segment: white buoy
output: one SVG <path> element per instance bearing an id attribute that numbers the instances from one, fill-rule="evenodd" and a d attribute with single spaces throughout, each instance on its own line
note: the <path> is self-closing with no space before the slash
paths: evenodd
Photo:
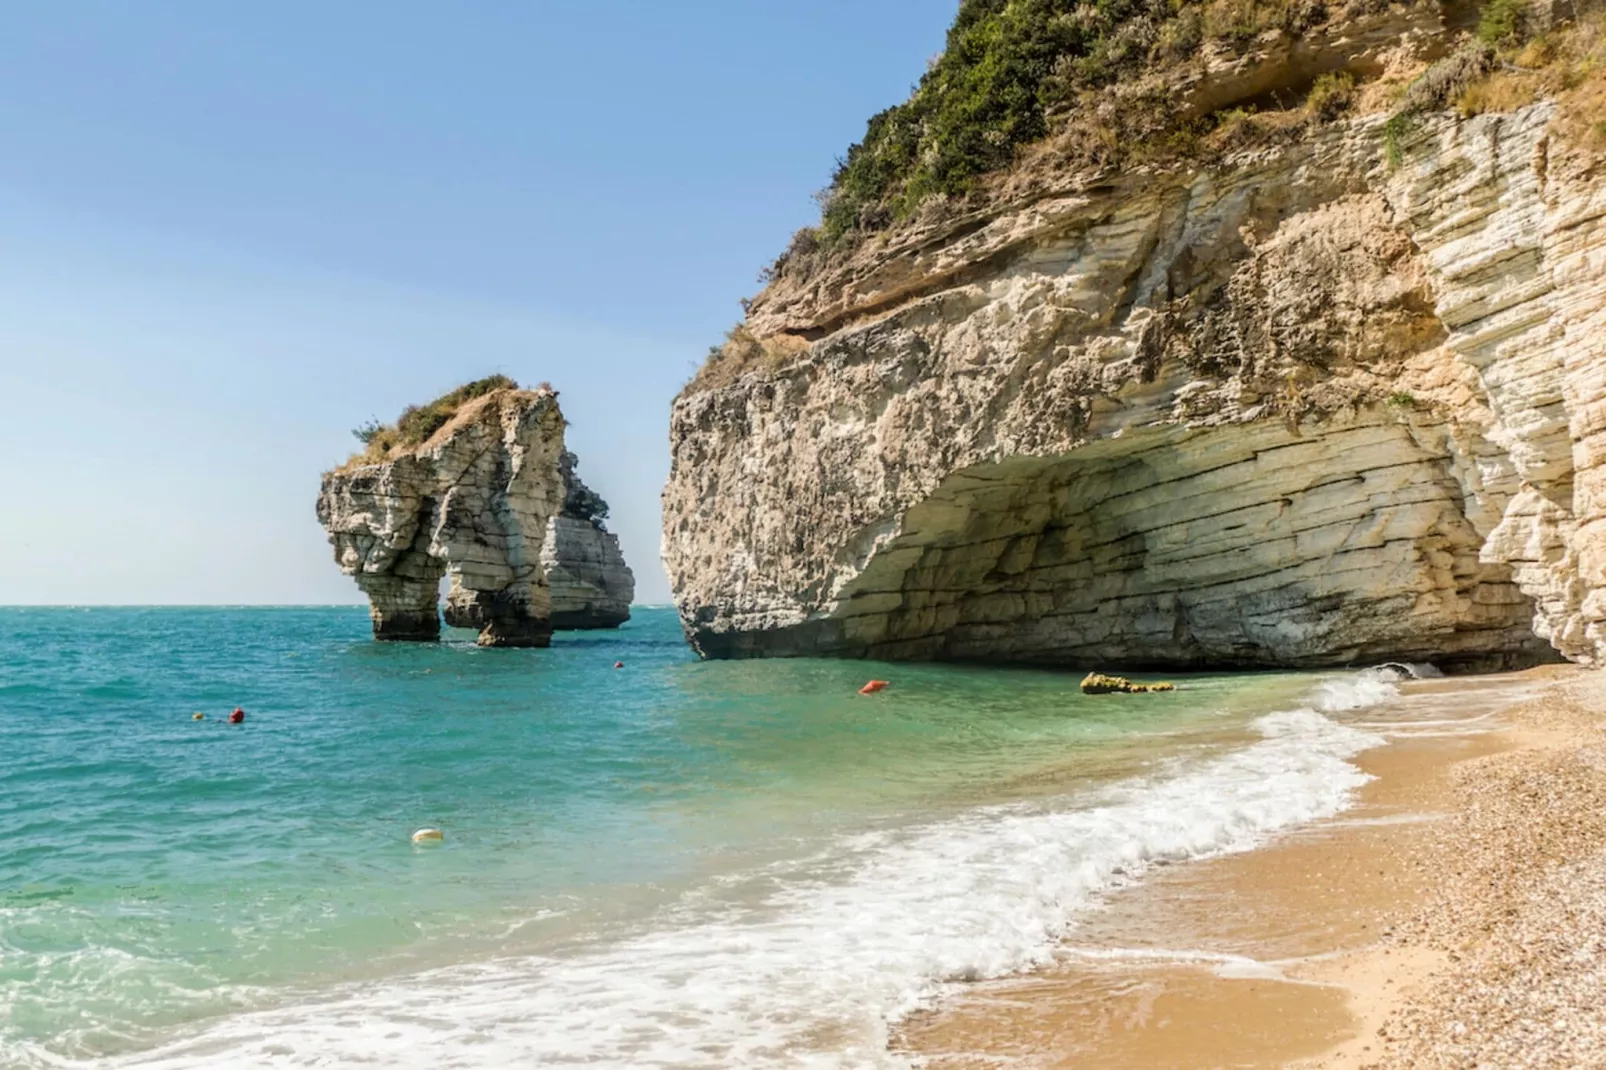
<path id="1" fill-rule="evenodd" d="M 442 830 L 430 827 L 416 829 L 411 838 L 413 843 L 418 844 L 443 841 L 444 837 Z"/>

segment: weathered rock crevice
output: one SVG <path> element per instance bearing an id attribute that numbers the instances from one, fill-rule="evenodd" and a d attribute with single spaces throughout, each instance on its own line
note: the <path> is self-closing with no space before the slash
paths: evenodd
<path id="1" fill-rule="evenodd" d="M 1387 165 L 1381 116 L 1338 123 L 1308 138 L 1195 172 L 1145 175 L 1008 210 L 946 243 L 858 264 L 852 275 L 800 281 L 757 305 L 749 328 L 814 338 L 795 360 L 682 394 L 672 414 L 673 471 L 665 493 L 664 557 L 689 636 L 707 656 L 805 654 L 1168 667 L 1327 666 L 1396 658 L 1469 669 L 1519 666 L 1561 655 L 1593 663 L 1606 655 L 1606 178 L 1588 158 L 1556 159 L 1547 104 L 1510 113 L 1421 119 L 1399 167 Z"/>

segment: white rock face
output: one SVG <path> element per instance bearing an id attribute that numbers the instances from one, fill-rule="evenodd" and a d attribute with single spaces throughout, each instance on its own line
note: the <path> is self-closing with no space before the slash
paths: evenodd
<path id="1" fill-rule="evenodd" d="M 616 627 L 630 618 L 629 608 L 634 592 L 634 576 L 623 559 L 616 536 L 597 527 L 590 521 L 559 515 L 549 522 L 547 539 L 542 556 L 542 566 L 551 591 L 552 621 L 555 629 L 590 629 Z"/>
<path id="2" fill-rule="evenodd" d="M 563 509 L 565 486 L 560 469 L 564 423 L 554 392 L 502 390 L 467 403 L 450 422 L 419 447 L 381 464 L 343 468 L 325 475 L 317 507 L 319 520 L 328 532 L 338 564 L 369 596 L 376 639 L 433 640 L 440 635 L 439 590 L 442 576 L 451 576 L 445 616 L 450 625 L 479 629 L 482 646 L 546 646 L 552 632 L 550 587 L 540 562 L 550 523 Z"/>
<path id="3" fill-rule="evenodd" d="M 564 511 L 549 521 L 540 563 L 550 591 L 552 627 L 560 630 L 614 628 L 629 619 L 634 592 L 634 576 L 623 558 L 617 538 L 601 525 L 608 506 L 577 477 L 575 456 L 566 452 L 560 460 L 560 470 L 565 486 Z"/>
<path id="4" fill-rule="evenodd" d="M 1194 173 L 1130 175 L 1101 187 L 1045 193 L 998 212 L 877 248 L 834 272 L 773 287 L 754 304 L 747 326 L 759 337 L 809 340 L 796 359 L 680 396 L 672 414 L 673 471 L 664 495 L 664 558 L 689 636 L 706 656 L 806 654 L 1170 667 L 1319 666 L 1404 658 L 1469 669 L 1517 666 L 1560 655 L 1595 664 L 1606 658 L 1606 174 L 1553 142 L 1547 104 L 1514 113 L 1418 122 L 1397 169 L 1384 163 L 1381 116 L 1332 126 L 1304 141 Z"/>

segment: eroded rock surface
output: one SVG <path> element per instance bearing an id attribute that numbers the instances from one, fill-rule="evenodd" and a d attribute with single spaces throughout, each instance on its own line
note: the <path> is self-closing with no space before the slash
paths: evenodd
<path id="1" fill-rule="evenodd" d="M 1190 172 L 1142 174 L 1036 193 L 990 215 L 873 246 L 844 268 L 772 287 L 753 304 L 748 329 L 796 356 L 681 395 L 673 409 L 671 475 L 664 497 L 664 557 L 689 636 L 706 656 L 807 654 L 1167 667 L 1320 666 L 1389 659 L 1432 661 L 1450 668 L 1508 668 L 1562 655 L 1594 664 L 1606 657 L 1606 177 L 1591 157 L 1565 152 L 1551 135 L 1551 105 L 1504 114 L 1422 117 L 1406 137 L 1398 167 L 1386 163 L 1382 115 L 1338 123 L 1307 139 Z"/>
<path id="2" fill-rule="evenodd" d="M 482 646 L 546 646 L 553 628 L 550 586 L 541 564 L 548 528 L 564 506 L 565 484 L 558 465 L 564 448 L 564 422 L 553 391 L 542 391 L 500 390 L 469 402 L 428 440 L 381 463 L 345 467 L 325 475 L 317 507 L 318 519 L 328 532 L 339 565 L 369 597 L 376 639 L 433 640 L 439 636 L 442 621 L 438 606 L 442 577 L 451 577 L 444 617 L 451 626 L 479 629 Z"/>
<path id="3" fill-rule="evenodd" d="M 565 452 L 560 459 L 560 473 L 565 485 L 563 510 L 549 521 L 540 562 L 550 590 L 552 626 L 558 630 L 614 628 L 629 619 L 634 592 L 634 576 L 623 558 L 617 537 L 603 527 L 608 505 L 582 482 L 574 470 L 577 462 L 574 454 Z"/>
<path id="4" fill-rule="evenodd" d="M 1136 694 L 1172 692 L 1177 689 L 1171 682 L 1139 683 L 1120 676 L 1112 676 L 1094 672 L 1089 674 L 1080 682 L 1080 689 L 1083 694 L 1095 695 L 1114 694 Z"/>

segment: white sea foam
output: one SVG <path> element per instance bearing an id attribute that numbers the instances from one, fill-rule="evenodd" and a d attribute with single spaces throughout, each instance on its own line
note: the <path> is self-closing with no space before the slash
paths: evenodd
<path id="1" fill-rule="evenodd" d="M 1375 705 L 1398 695 L 1396 681 L 1405 677 L 1393 668 L 1385 666 L 1330 679 L 1319 685 L 1313 701 L 1317 709 L 1326 712 L 1345 712 Z"/>
<path id="2" fill-rule="evenodd" d="M 826 865 L 762 874 L 767 892 L 745 898 L 713 895 L 686 902 L 642 932 L 557 957 L 525 957 L 458 966 L 342 990 L 320 1000 L 223 1018 L 186 1040 L 115 1064 L 165 1068 L 614 1066 L 625 1067 L 869 1067 L 902 1065 L 886 1048 L 889 1025 L 954 982 L 1002 976 L 1047 961 L 1081 912 L 1102 893 L 1138 878 L 1151 865 L 1250 848 L 1271 833 L 1340 812 L 1366 776 L 1347 760 L 1380 740 L 1307 708 L 1274 713 L 1255 722 L 1263 738 L 1235 752 L 1202 760 L 1169 777 L 1127 781 L 1078 800 L 981 808 L 955 820 L 843 840 Z M 1324 683 L 1313 703 L 1327 710 L 1352 710 L 1393 693 L 1379 673 Z"/>

